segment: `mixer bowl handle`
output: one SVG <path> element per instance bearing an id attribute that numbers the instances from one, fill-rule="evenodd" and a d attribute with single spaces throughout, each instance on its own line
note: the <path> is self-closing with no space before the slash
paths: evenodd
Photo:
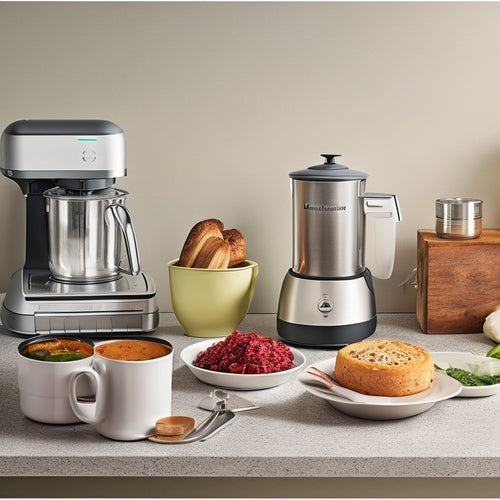
<path id="1" fill-rule="evenodd" d="M 127 208 L 120 204 L 111 204 L 107 208 L 111 213 L 121 230 L 125 244 L 129 265 L 129 269 L 119 268 L 121 271 L 134 276 L 138 275 L 140 271 L 140 261 L 138 247 L 130 213 Z"/>
<path id="2" fill-rule="evenodd" d="M 365 226 L 365 261 L 366 265 L 374 276 L 381 279 L 387 279 L 391 276 L 393 269 L 395 257 L 396 237 L 396 223 L 402 220 L 398 202 L 396 195 L 380 193 L 365 193 L 363 197 L 363 206 L 366 217 Z"/>

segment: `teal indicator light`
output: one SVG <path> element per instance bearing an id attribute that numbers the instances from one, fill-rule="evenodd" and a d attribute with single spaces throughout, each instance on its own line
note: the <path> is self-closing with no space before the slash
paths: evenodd
<path id="1" fill-rule="evenodd" d="M 98 140 L 95 138 L 77 138 L 77 141 L 80 142 L 95 142 Z"/>

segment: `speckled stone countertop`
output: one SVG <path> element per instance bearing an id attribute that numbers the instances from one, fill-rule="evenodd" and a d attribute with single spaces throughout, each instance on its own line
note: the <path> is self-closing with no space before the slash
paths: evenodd
<path id="1" fill-rule="evenodd" d="M 340 413 L 325 401 L 306 392 L 296 377 L 282 386 L 264 390 L 246 392 L 241 394 L 259 405 L 260 409 L 239 413 L 232 424 L 205 442 L 174 446 L 160 445 L 148 441 L 118 442 L 101 437 L 91 425 L 81 424 L 60 426 L 39 424 L 24 417 L 20 411 L 16 367 L 16 348 L 22 339 L 0 330 L 0 476 L 55 476 L 78 477 L 92 476 L 223 477 L 441 477 L 495 478 L 500 476 L 500 395 L 481 398 L 455 398 L 440 402 L 422 414 L 402 420 L 376 421 L 357 418 Z M 482 334 L 428 335 L 421 333 L 414 314 L 381 314 L 376 333 L 371 337 L 411 342 L 431 351 L 463 351 L 484 355 L 493 344 Z M 198 408 L 196 403 L 213 388 L 196 379 L 180 360 L 181 349 L 203 339 L 187 338 L 172 314 L 162 314 L 160 327 L 153 335 L 167 339 L 175 346 L 172 414 L 192 415 L 197 421 L 207 417 L 207 412 Z M 241 332 L 256 331 L 262 335 L 277 337 L 274 314 L 264 315 L 248 315 L 239 328 Z M 334 351 L 329 349 L 301 348 L 307 359 L 306 365 L 327 359 Z"/>

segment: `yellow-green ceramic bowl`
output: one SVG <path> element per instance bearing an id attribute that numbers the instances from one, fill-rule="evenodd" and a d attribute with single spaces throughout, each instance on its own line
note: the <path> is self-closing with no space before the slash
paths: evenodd
<path id="1" fill-rule="evenodd" d="M 178 265 L 178 259 L 168 262 L 171 298 L 174 312 L 178 320 L 183 327 L 186 335 L 194 337 L 219 337 L 228 335 L 234 331 L 248 312 L 253 296 L 258 269 L 258 263 L 247 260 L 242 266 L 225 269 L 210 269 L 183 267 Z"/>

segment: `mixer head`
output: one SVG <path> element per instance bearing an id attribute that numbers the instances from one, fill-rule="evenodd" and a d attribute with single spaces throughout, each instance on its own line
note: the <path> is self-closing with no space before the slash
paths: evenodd
<path id="1" fill-rule="evenodd" d="M 123 130 L 112 122 L 103 120 L 22 120 L 11 123 L 4 131 L 1 138 L 1 170 L 2 174 L 18 183 L 26 194 L 29 190 L 29 185 L 34 181 L 50 181 L 55 185 L 78 191 L 82 190 L 87 191 L 106 188 L 114 184 L 116 178 L 126 176 L 126 155 L 125 138 Z"/>

